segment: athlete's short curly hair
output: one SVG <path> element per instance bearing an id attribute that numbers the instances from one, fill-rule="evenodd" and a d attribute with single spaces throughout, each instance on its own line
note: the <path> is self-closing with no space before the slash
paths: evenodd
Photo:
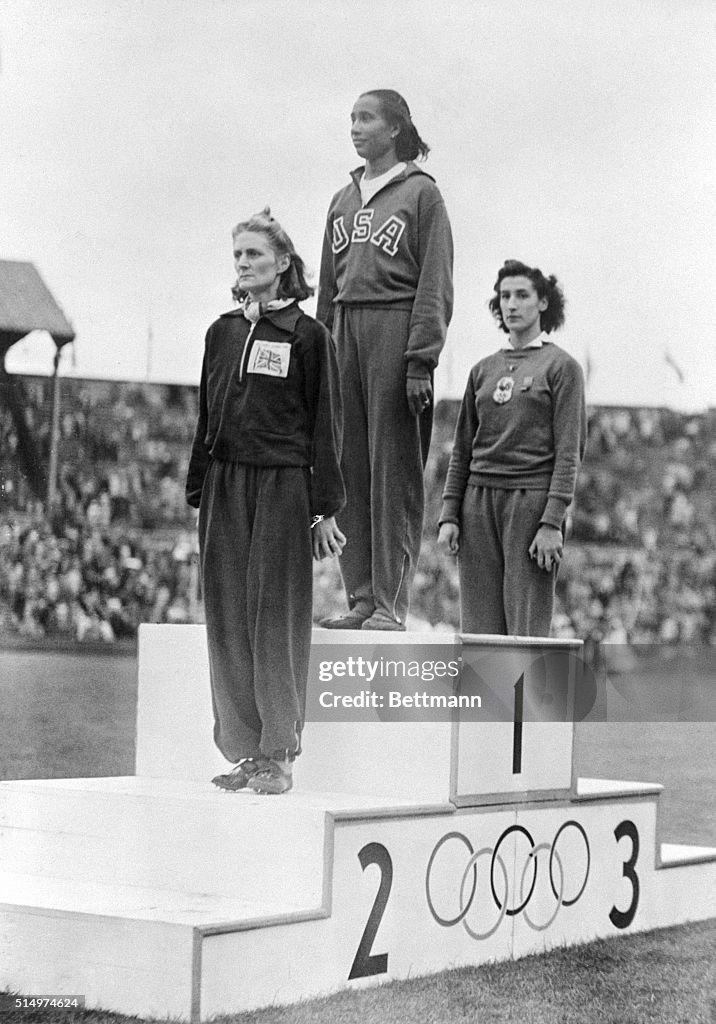
<path id="1" fill-rule="evenodd" d="M 292 241 L 280 224 L 271 214 L 270 208 L 266 206 L 262 211 L 239 223 L 231 230 L 234 240 L 241 232 L 254 232 L 264 234 L 276 256 L 288 255 L 290 259 L 289 267 L 281 274 L 278 289 L 278 298 L 283 299 L 293 298 L 300 302 L 314 293 L 314 289 L 307 283 L 305 267 L 303 261 L 296 251 Z M 237 282 L 232 288 L 232 294 L 238 303 L 244 300 L 246 293 L 239 288 Z"/>
<path id="2" fill-rule="evenodd" d="M 398 92 L 388 89 L 377 89 L 364 92 L 362 96 L 373 96 L 378 100 L 382 116 L 386 122 L 399 128 L 399 132 L 395 139 L 396 155 L 399 161 L 412 161 L 418 159 L 425 159 L 431 148 L 422 140 L 413 123 L 408 105 L 402 96 Z"/>
<path id="3" fill-rule="evenodd" d="M 500 306 L 500 287 L 503 280 L 508 277 L 525 276 L 532 282 L 540 299 L 546 298 L 548 302 L 547 309 L 541 312 L 540 324 L 542 329 L 548 333 L 563 326 L 565 319 L 565 299 L 562 289 L 554 275 L 545 278 L 540 269 L 531 267 L 520 261 L 514 260 L 507 260 L 500 269 L 494 287 L 494 293 L 487 304 L 498 325 L 505 333 L 509 333 L 509 328 L 505 325 Z"/>

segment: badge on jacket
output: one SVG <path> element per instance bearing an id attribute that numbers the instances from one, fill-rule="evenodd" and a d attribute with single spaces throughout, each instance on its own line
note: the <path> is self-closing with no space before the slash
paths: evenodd
<path id="1" fill-rule="evenodd" d="M 495 403 L 500 405 L 509 402 L 512 397 L 515 382 L 512 376 L 504 376 L 498 380 L 495 390 L 492 396 Z"/>
<path id="2" fill-rule="evenodd" d="M 288 374 L 291 352 L 291 344 L 287 342 L 277 342 L 255 339 L 248 362 L 247 372 L 277 377 L 286 378 Z"/>

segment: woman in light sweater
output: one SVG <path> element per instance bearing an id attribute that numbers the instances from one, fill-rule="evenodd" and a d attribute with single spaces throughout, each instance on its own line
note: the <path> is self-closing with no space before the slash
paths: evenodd
<path id="1" fill-rule="evenodd" d="M 578 362 L 550 340 L 550 334 L 564 323 L 564 295 L 554 276 L 545 277 L 540 270 L 511 259 L 499 270 L 489 307 L 501 329 L 509 336 L 509 346 L 479 361 L 470 372 L 457 423 L 440 516 L 439 543 L 458 557 L 462 633 L 549 636 L 556 578 L 563 551 L 565 514 L 572 500 L 586 440 L 585 382 Z"/>

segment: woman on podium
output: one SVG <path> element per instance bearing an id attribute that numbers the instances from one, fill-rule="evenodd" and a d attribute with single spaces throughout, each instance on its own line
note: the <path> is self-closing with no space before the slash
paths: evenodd
<path id="1" fill-rule="evenodd" d="M 550 334 L 564 323 L 564 295 L 555 277 L 512 259 L 499 270 L 489 307 L 501 329 L 508 335 L 508 346 L 478 362 L 470 372 L 457 422 L 440 517 L 439 543 L 459 559 L 461 632 L 549 637 L 553 609 L 556 577 L 563 552 L 565 515 L 574 495 L 577 474 L 586 443 L 585 387 L 581 367 L 569 354 L 551 341 Z"/>
<path id="2" fill-rule="evenodd" d="M 340 465 L 342 422 L 339 380 L 332 340 L 326 328 L 300 310 L 298 303 L 310 295 L 302 261 L 287 234 L 267 209 L 234 227 L 233 246 L 239 307 L 220 316 L 207 331 L 199 397 L 199 413 L 185 489 L 189 504 L 199 508 L 200 565 L 205 608 L 216 744 L 234 769 L 212 780 L 220 788 L 231 791 L 249 788 L 259 793 L 284 793 L 292 787 L 292 762 L 300 752 L 312 624 L 312 558 L 339 555 L 346 540 L 334 518 L 345 502 Z"/>
<path id="3" fill-rule="evenodd" d="M 332 629 L 405 630 L 411 589 L 420 549 L 424 507 L 423 474 L 432 429 L 432 380 L 452 313 L 452 237 L 444 202 L 434 180 L 414 163 L 430 151 L 414 126 L 406 101 L 395 91 L 378 89 L 360 95 L 351 112 L 351 139 L 358 155 L 366 162 L 351 174 L 352 181 L 334 196 L 328 212 L 321 265 L 317 317 L 333 331 L 341 377 L 345 414 L 343 465 L 347 499 L 343 520 L 349 540 L 340 563 L 349 611 L 321 624 Z"/>

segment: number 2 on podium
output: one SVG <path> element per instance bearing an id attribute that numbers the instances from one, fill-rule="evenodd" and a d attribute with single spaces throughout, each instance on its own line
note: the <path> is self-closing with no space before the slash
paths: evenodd
<path id="1" fill-rule="evenodd" d="M 363 847 L 357 856 L 364 871 L 371 864 L 377 865 L 381 873 L 380 885 L 360 942 L 349 976 L 349 980 L 386 973 L 388 969 L 388 953 L 371 954 L 372 946 L 388 901 L 393 879 L 393 865 L 389 852 L 382 843 L 372 842 Z"/>

